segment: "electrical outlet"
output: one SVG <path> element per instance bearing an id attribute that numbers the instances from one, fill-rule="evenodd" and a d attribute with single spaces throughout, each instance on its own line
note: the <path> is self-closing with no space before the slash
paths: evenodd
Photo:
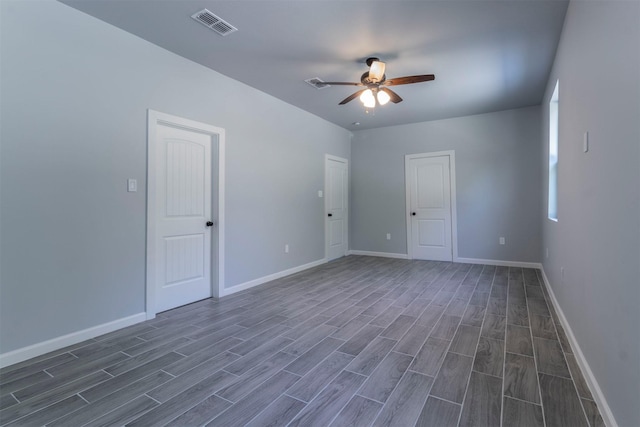
<path id="1" fill-rule="evenodd" d="M 505 245 L 505 239 L 504 237 L 500 237 L 499 240 L 499 244 L 501 245 Z"/>
<path id="2" fill-rule="evenodd" d="M 285 253 L 289 253 L 289 245 L 287 244 L 285 244 L 284 251 Z"/>
<path id="3" fill-rule="evenodd" d="M 128 179 L 127 182 L 127 191 L 130 192 L 137 192 L 137 180 L 135 179 Z"/>
<path id="4" fill-rule="evenodd" d="M 386 234 L 386 239 L 389 240 L 391 240 L 391 234 L 389 233 Z"/>

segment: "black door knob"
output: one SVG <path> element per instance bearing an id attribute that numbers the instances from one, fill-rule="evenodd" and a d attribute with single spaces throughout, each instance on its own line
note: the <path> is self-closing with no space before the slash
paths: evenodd
<path id="1" fill-rule="evenodd" d="M 412 212 L 412 214 L 410 215 L 415 216 L 416 214 L 416 212 Z"/>
<path id="2" fill-rule="evenodd" d="M 207 221 L 206 224 L 207 227 L 210 227 L 214 225 L 215 224 L 211 221 Z"/>
<path id="3" fill-rule="evenodd" d="M 333 216 L 332 213 L 328 213 L 328 217 L 332 217 Z"/>

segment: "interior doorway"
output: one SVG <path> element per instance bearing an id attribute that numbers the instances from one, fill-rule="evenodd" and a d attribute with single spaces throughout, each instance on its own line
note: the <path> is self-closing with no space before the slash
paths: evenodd
<path id="1" fill-rule="evenodd" d="M 409 259 L 418 259 L 448 261 L 453 261 L 457 246 L 456 238 L 455 187 L 455 151 L 415 154 L 405 156 L 407 237 L 408 255 Z"/>
<path id="2" fill-rule="evenodd" d="M 154 318 L 156 313 L 213 296 L 218 297 L 224 282 L 224 129 L 155 111 L 149 109 L 148 116 L 147 226 L 147 261 L 146 306 L 147 318 Z"/>

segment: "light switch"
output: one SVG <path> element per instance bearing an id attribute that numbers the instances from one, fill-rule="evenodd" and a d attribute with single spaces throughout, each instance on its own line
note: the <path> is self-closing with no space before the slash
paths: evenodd
<path id="1" fill-rule="evenodd" d="M 323 196 L 323 192 L 322 190 L 318 190 L 318 194 L 317 192 L 319 198 L 322 198 Z"/>
<path id="2" fill-rule="evenodd" d="M 128 190 L 126 191 L 131 192 L 137 192 L 137 180 L 135 179 L 129 179 L 127 180 Z"/>

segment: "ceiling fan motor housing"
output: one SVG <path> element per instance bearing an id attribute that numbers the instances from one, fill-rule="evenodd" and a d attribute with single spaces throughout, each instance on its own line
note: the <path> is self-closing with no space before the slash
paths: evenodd
<path id="1" fill-rule="evenodd" d="M 386 74 L 382 76 L 381 80 L 377 82 L 372 82 L 369 78 L 369 71 L 368 71 L 364 73 L 363 73 L 360 80 L 361 80 L 362 84 L 372 87 L 376 87 L 386 80 Z"/>

